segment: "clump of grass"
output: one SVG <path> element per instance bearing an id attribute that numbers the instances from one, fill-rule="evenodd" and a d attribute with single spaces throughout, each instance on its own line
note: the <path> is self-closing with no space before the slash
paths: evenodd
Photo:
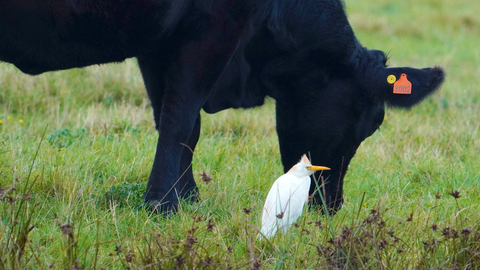
<path id="1" fill-rule="evenodd" d="M 37 209 L 40 204 L 37 202 L 30 202 L 32 198 L 31 191 L 38 177 L 31 181 L 32 170 L 45 134 L 46 128 L 32 160 L 28 175 L 22 189 L 17 184 L 22 180 L 16 177 L 16 172 L 15 170 L 12 185 L 5 187 L 0 187 L 0 203 L 1 213 L 0 242 L 1 249 L 0 250 L 0 269 L 19 269 L 24 267 L 32 257 L 38 258 L 32 248 L 30 253 L 25 254 L 26 248 L 30 246 L 31 241 L 29 237 L 30 232 L 35 228 L 34 219 L 38 213 Z"/>
<path id="2" fill-rule="evenodd" d="M 202 268 L 220 269 L 237 268 L 242 265 L 233 256 L 234 251 L 232 246 L 222 250 L 218 244 L 211 240 L 210 236 L 213 235 L 216 224 L 212 219 L 204 220 L 202 217 L 196 216 L 191 217 L 191 227 L 178 236 L 173 236 L 158 233 L 145 235 L 136 245 L 136 249 L 128 249 L 117 245 L 115 255 L 121 259 L 125 268 L 158 269 L 190 269 Z"/>
<path id="3" fill-rule="evenodd" d="M 454 269 L 472 269 L 480 264 L 480 252 L 479 248 L 480 234 L 480 227 L 454 228 L 447 226 L 440 230 L 437 225 L 432 225 L 432 233 L 427 233 L 420 238 L 426 238 L 430 235 L 428 239 L 418 241 L 414 239 L 410 242 L 404 235 L 419 235 L 415 227 L 407 227 L 401 229 L 385 221 L 384 212 L 380 209 L 372 209 L 368 217 L 353 225 L 345 226 L 338 235 L 330 239 L 325 243 L 315 246 L 318 254 L 318 259 L 325 261 L 326 266 L 336 269 L 402 269 L 419 268 L 450 267 Z M 412 222 L 411 216 L 407 216 L 406 221 Z M 411 260 L 412 256 L 416 257 L 416 260 Z"/>
<path id="4" fill-rule="evenodd" d="M 142 203 L 143 195 L 146 188 L 146 183 L 132 183 L 126 182 L 118 185 L 113 185 L 106 191 L 105 196 L 106 201 L 107 205 L 111 203 L 120 206 L 125 206 L 129 205 L 135 207 L 140 207 Z"/>
<path id="5" fill-rule="evenodd" d="M 15 178 L 12 185 L 4 187 L 0 187 L 0 211 L 1 215 L 0 238 L 0 247 L 0 269 L 20 269 L 29 264 L 30 260 L 36 258 L 35 250 L 31 248 L 31 241 L 30 234 L 35 227 L 35 219 L 38 214 L 38 209 L 39 203 L 32 200 L 32 195 L 25 191 L 20 191 L 16 184 L 22 180 Z"/>
<path id="6" fill-rule="evenodd" d="M 68 129 L 61 129 L 57 130 L 50 134 L 47 138 L 47 142 L 51 144 L 53 146 L 59 148 L 65 148 L 70 146 L 75 140 L 80 139 L 86 136 L 87 134 L 87 130 L 83 128 L 77 130 L 71 131 Z"/>

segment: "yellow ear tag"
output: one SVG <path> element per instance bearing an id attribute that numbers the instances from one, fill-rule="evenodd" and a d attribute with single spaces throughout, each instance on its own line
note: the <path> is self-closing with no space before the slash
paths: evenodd
<path id="1" fill-rule="evenodd" d="M 396 78 L 395 75 L 389 75 L 387 78 L 387 82 L 390 84 L 394 84 L 396 82 Z"/>
<path id="2" fill-rule="evenodd" d="M 407 75 L 404 73 L 402 73 L 400 79 L 395 82 L 394 85 L 393 93 L 396 94 L 411 94 L 412 86 L 411 82 L 407 79 Z"/>

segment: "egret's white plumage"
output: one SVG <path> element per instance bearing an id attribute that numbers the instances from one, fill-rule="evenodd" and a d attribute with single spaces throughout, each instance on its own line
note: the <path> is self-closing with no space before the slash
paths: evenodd
<path id="1" fill-rule="evenodd" d="M 300 161 L 295 165 L 285 174 L 278 178 L 274 183 L 267 196 L 262 213 L 262 226 L 261 233 L 267 238 L 273 237 L 280 228 L 284 233 L 298 218 L 302 214 L 304 205 L 308 198 L 311 180 L 309 176 L 318 170 L 329 170 L 329 168 L 320 166 L 312 166 L 310 161 L 304 154 Z"/>

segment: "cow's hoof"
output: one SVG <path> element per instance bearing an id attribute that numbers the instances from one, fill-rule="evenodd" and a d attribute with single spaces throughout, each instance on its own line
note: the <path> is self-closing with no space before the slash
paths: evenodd
<path id="1" fill-rule="evenodd" d="M 342 208 L 343 202 L 343 197 L 342 199 L 338 199 L 334 201 L 332 200 L 326 202 L 326 204 L 323 203 L 323 199 L 322 198 L 314 197 L 312 201 L 308 204 L 311 209 L 314 209 L 322 212 L 322 214 L 327 214 L 328 212 L 328 215 L 333 216 Z"/>
<path id="2" fill-rule="evenodd" d="M 181 194 L 180 198 L 185 201 L 189 203 L 193 203 L 201 201 L 200 200 L 200 196 L 198 190 L 199 189 L 193 189 L 195 190 L 191 190 L 183 194 Z"/>
<path id="3" fill-rule="evenodd" d="M 162 215 L 166 217 L 170 216 L 176 212 L 178 207 L 178 204 L 170 203 L 166 202 L 162 202 L 155 200 L 151 200 L 153 201 L 146 201 L 142 204 L 142 208 L 152 213 Z"/>

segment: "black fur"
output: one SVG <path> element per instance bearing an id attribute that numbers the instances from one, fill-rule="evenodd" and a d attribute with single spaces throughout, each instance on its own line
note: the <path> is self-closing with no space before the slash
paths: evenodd
<path id="1" fill-rule="evenodd" d="M 343 179 L 349 163 L 360 143 L 377 129 L 383 121 L 384 103 L 397 107 L 409 108 L 437 89 L 443 81 L 444 75 L 442 68 L 387 68 L 385 53 L 375 50 L 367 50 L 357 40 L 347 20 L 342 2 L 337 0 L 67 0 L 38 1 L 34 0 L 1 0 L 0 19 L 0 60 L 12 63 L 24 72 L 33 75 L 49 71 L 120 61 L 132 57 L 137 58 L 153 108 L 155 121 L 159 136 L 155 159 L 145 195 L 145 202 L 158 210 L 165 212 L 177 209 L 178 197 L 195 199 L 198 192 L 189 166 L 200 131 L 200 109 L 213 113 L 228 108 L 247 108 L 262 105 L 268 95 L 276 100 L 277 128 L 283 165 L 286 171 L 305 153 L 310 153 L 313 163 L 331 167 L 332 171 L 324 172 L 326 204 L 332 212 L 338 210 L 342 202 Z M 396 95 L 392 93 L 393 86 L 385 80 L 391 73 L 398 78 L 405 72 L 413 85 L 412 95 Z M 315 203 L 319 203 L 320 193 L 316 192 Z"/>

